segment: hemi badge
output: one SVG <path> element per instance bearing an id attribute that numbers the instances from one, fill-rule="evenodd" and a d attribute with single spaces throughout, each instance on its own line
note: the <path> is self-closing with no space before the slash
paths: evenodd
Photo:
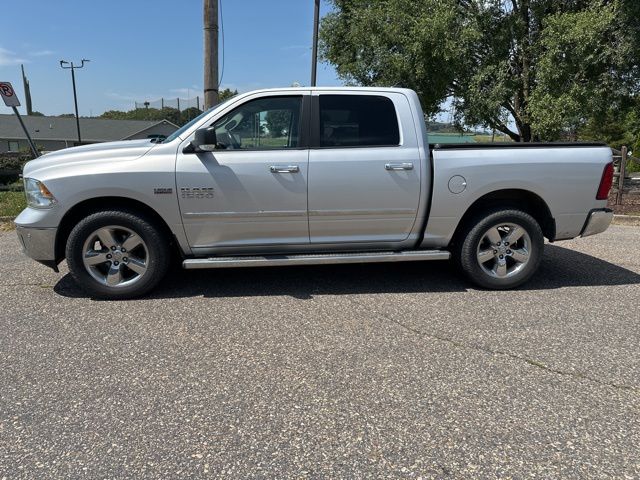
<path id="1" fill-rule="evenodd" d="M 154 188 L 154 194 L 171 194 L 173 193 L 173 189 L 171 188 Z"/>

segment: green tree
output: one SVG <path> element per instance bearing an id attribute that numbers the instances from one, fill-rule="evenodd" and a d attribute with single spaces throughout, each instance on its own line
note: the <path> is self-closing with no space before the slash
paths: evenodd
<path id="1" fill-rule="evenodd" d="M 603 115 L 597 118 L 593 117 L 588 120 L 578 133 L 578 137 L 583 140 L 600 140 L 605 141 L 613 148 L 619 149 L 623 146 L 626 146 L 633 151 L 636 157 L 640 156 L 640 98 L 630 98 L 620 106 L 616 106 L 611 108 Z"/>
<path id="2" fill-rule="evenodd" d="M 161 109 L 151 108 L 137 109 L 129 111 L 124 111 L 112 110 L 104 112 L 100 117 L 103 118 L 125 120 L 136 120 L 159 121 L 166 119 L 177 125 L 181 125 L 181 112 L 175 108 L 166 107 Z"/>
<path id="3" fill-rule="evenodd" d="M 628 94 L 634 90 L 631 61 L 633 57 L 632 42 L 618 42 L 622 35 L 619 23 L 620 10 L 618 2 L 602 3 L 579 11 L 556 13 L 548 17 L 539 44 L 535 46 L 539 50 L 535 88 L 531 89 L 529 101 L 532 127 L 537 134 L 544 138 L 558 138 L 564 135 L 575 138 L 579 129 L 591 118 L 596 121 L 603 120 L 614 105 L 616 109 L 621 109 L 622 103 L 628 100 Z"/>
<path id="4" fill-rule="evenodd" d="M 238 94 L 238 93 L 237 89 L 232 91 L 231 89 L 227 88 L 226 88 L 219 91 L 219 102 L 223 102 L 232 97 Z"/>
<path id="5" fill-rule="evenodd" d="M 195 118 L 200 115 L 202 111 L 195 107 L 190 107 L 181 111 L 178 125 L 181 126 L 187 123 Z"/>
<path id="6" fill-rule="evenodd" d="M 269 110 L 266 115 L 266 121 L 270 136 L 274 138 L 280 137 L 283 135 L 283 131 L 289 128 L 291 117 L 291 112 L 288 110 Z"/>
<path id="7" fill-rule="evenodd" d="M 400 84 L 418 91 L 426 114 L 431 116 L 438 112 L 443 101 L 451 98 L 457 124 L 476 125 L 497 130 L 517 141 L 559 138 L 568 134 L 574 135 L 589 119 L 601 117 L 610 108 L 640 89 L 638 65 L 640 39 L 638 14 L 640 9 L 637 0 L 332 0 L 334 10 L 323 19 L 321 29 L 321 52 L 324 59 L 334 64 L 341 78 L 350 84 L 391 86 Z"/>

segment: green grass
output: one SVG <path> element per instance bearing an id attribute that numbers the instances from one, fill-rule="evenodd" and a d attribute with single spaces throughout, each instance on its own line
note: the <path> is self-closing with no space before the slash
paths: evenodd
<path id="1" fill-rule="evenodd" d="M 631 160 L 627 163 L 626 168 L 626 173 L 633 173 L 640 172 L 640 162 L 636 162 L 632 160 Z"/>
<path id="2" fill-rule="evenodd" d="M 492 141 L 492 135 L 474 135 L 474 139 L 479 143 L 487 143 Z M 493 142 L 511 142 L 510 138 L 504 135 L 496 134 L 493 138 Z"/>
<path id="3" fill-rule="evenodd" d="M 257 148 L 258 146 L 262 147 L 271 147 L 282 148 L 287 146 L 288 142 L 288 137 L 260 137 L 259 141 L 259 145 L 257 145 L 253 138 L 241 138 L 241 146 L 244 148 Z"/>
<path id="4" fill-rule="evenodd" d="M 23 192 L 0 192 L 0 217 L 7 216 L 13 217 L 18 215 L 26 206 L 25 196 Z"/>

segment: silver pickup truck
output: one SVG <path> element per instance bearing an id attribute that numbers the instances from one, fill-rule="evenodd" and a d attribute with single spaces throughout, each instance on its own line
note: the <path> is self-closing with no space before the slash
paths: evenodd
<path id="1" fill-rule="evenodd" d="M 48 154 L 26 164 L 23 175 L 28 206 L 16 220 L 18 235 L 27 255 L 55 269 L 64 258 L 79 285 L 95 298 L 128 298 L 144 294 L 159 283 L 177 254 L 186 269 L 440 260 L 452 258 L 470 281 L 483 288 L 506 289 L 520 285 L 534 274 L 543 256 L 544 238 L 554 241 L 600 233 L 609 226 L 613 213 L 605 207 L 613 176 L 612 151 L 603 144 L 492 144 L 430 145 L 418 96 L 414 91 L 396 88 L 291 88 L 255 91 L 239 95 L 206 112 L 162 141 L 127 141 L 76 147 Z"/>

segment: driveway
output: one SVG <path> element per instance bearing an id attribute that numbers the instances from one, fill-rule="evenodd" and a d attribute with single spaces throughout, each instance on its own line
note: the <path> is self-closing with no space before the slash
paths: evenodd
<path id="1" fill-rule="evenodd" d="M 14 232 L 0 233 L 0 478 L 183 478 L 187 477 L 266 478 L 639 478 L 640 469 L 640 228 L 615 226 L 602 235 L 547 246 L 542 268 L 532 282 L 513 292 L 477 291 L 459 278 L 447 262 L 174 272 L 150 298 L 124 302 L 93 301 L 83 296 L 64 269 L 59 275 L 22 256 Z"/>

